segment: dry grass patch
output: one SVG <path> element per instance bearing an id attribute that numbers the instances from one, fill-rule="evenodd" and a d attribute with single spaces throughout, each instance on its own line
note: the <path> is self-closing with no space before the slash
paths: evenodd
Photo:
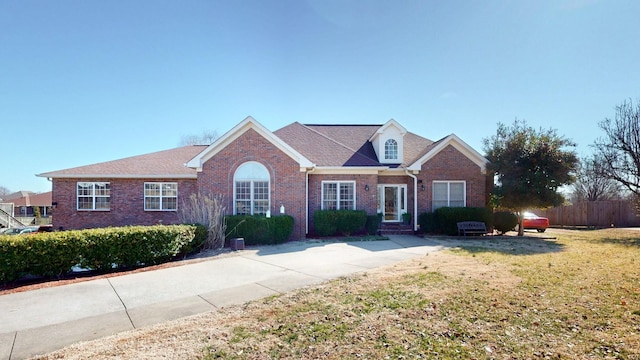
<path id="1" fill-rule="evenodd" d="M 453 249 L 363 274 L 347 277 L 316 286 L 230 308 L 70 347 L 39 358 L 44 359 L 116 358 L 123 359 L 157 358 L 226 359 L 306 359 L 325 358 L 329 359 L 428 358 L 450 359 L 471 358 L 520 359 L 535 358 L 574 359 L 609 358 L 640 359 L 640 232 L 605 231 L 556 231 L 557 241 L 535 238 L 484 238 L 471 241 L 441 240 Z"/>

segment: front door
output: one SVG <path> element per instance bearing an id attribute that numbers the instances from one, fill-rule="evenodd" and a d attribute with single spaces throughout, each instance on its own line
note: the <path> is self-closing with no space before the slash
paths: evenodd
<path id="1" fill-rule="evenodd" d="M 388 185 L 379 185 L 378 193 L 379 195 L 379 205 L 378 207 L 382 213 L 384 222 L 398 222 L 402 220 L 402 215 L 406 210 L 406 185 Z"/>

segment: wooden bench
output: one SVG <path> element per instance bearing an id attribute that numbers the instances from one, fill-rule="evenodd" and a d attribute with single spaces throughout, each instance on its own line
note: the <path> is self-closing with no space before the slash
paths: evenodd
<path id="1" fill-rule="evenodd" d="M 472 235 L 476 234 L 479 235 L 484 235 L 488 232 L 486 226 L 484 222 L 472 221 L 466 221 L 462 222 L 458 222 L 457 225 L 458 232 L 458 236 L 462 235 L 466 237 L 467 234 Z"/>

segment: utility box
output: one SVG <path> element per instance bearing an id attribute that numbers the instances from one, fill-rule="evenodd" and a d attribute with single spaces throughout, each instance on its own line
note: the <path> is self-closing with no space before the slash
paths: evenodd
<path id="1" fill-rule="evenodd" d="M 230 245 L 231 249 L 235 251 L 240 250 L 244 250 L 245 246 L 244 238 L 233 238 L 231 239 L 230 240 Z"/>

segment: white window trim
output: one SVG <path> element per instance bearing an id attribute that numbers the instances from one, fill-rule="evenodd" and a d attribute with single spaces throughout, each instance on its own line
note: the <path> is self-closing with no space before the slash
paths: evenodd
<path id="1" fill-rule="evenodd" d="M 466 207 L 466 200 L 467 196 L 466 185 L 466 181 L 462 180 L 434 180 L 432 183 L 432 197 L 431 201 L 432 211 L 434 210 L 434 203 L 435 185 L 445 183 L 447 184 L 447 205 L 439 207 L 446 207 L 450 206 L 451 202 L 451 194 L 450 192 L 451 184 L 456 183 L 463 183 L 463 207 Z"/>
<path id="2" fill-rule="evenodd" d="M 143 186 L 143 201 L 144 211 L 165 211 L 174 212 L 178 210 L 178 182 L 145 182 Z M 176 209 L 163 209 L 163 200 L 166 198 L 173 198 L 173 196 L 162 196 L 162 189 L 165 184 L 175 185 L 176 195 L 175 194 L 176 204 Z M 146 196 L 146 185 L 148 184 L 160 185 L 160 196 Z M 151 209 L 147 208 L 147 197 L 152 198 L 159 197 L 160 201 L 160 209 Z"/>
<path id="3" fill-rule="evenodd" d="M 76 183 L 76 211 L 110 211 L 111 199 L 111 195 L 110 182 L 97 182 L 87 181 L 85 182 L 81 181 Z M 109 196 L 96 196 L 96 192 L 95 185 L 97 184 L 104 184 L 109 185 Z M 92 195 L 83 195 L 81 196 L 78 192 L 79 188 L 79 184 L 92 184 Z M 102 198 L 109 198 L 109 208 L 105 209 L 96 209 L 96 198 Z M 79 199 L 82 197 L 87 197 L 85 198 L 92 197 L 92 208 L 88 209 L 80 208 L 80 204 Z"/>
<path id="4" fill-rule="evenodd" d="M 357 206 L 357 192 L 356 181 L 346 181 L 330 180 L 326 180 L 321 182 L 321 196 L 320 201 L 321 205 L 321 209 L 324 210 L 324 184 L 337 184 L 337 190 L 338 192 L 336 201 L 336 210 L 356 210 Z M 339 194 L 340 184 L 344 184 L 346 183 L 353 184 L 353 208 L 349 209 L 340 209 L 340 203 Z"/>
<path id="5" fill-rule="evenodd" d="M 393 138 L 390 138 L 385 141 L 383 145 L 384 159 L 387 160 L 398 160 L 399 158 L 399 142 Z M 395 151 L 395 157 L 388 157 L 387 154 L 388 154 L 387 149 L 387 144 L 392 141 L 393 141 L 393 145 L 395 146 L 394 153 Z"/>
<path id="6" fill-rule="evenodd" d="M 237 182 L 239 181 L 250 182 L 250 215 L 254 215 L 255 208 L 254 189 L 254 182 L 267 182 L 268 192 L 268 205 L 267 209 L 271 209 L 271 177 L 268 168 L 259 162 L 253 161 L 247 161 L 239 166 L 236 170 L 233 177 L 233 214 L 236 215 L 238 214 L 237 209 Z M 242 167 L 248 164 L 257 164 L 261 166 L 266 172 L 268 178 L 264 179 L 260 178 L 255 178 L 239 179 L 236 177 L 238 170 Z"/>

